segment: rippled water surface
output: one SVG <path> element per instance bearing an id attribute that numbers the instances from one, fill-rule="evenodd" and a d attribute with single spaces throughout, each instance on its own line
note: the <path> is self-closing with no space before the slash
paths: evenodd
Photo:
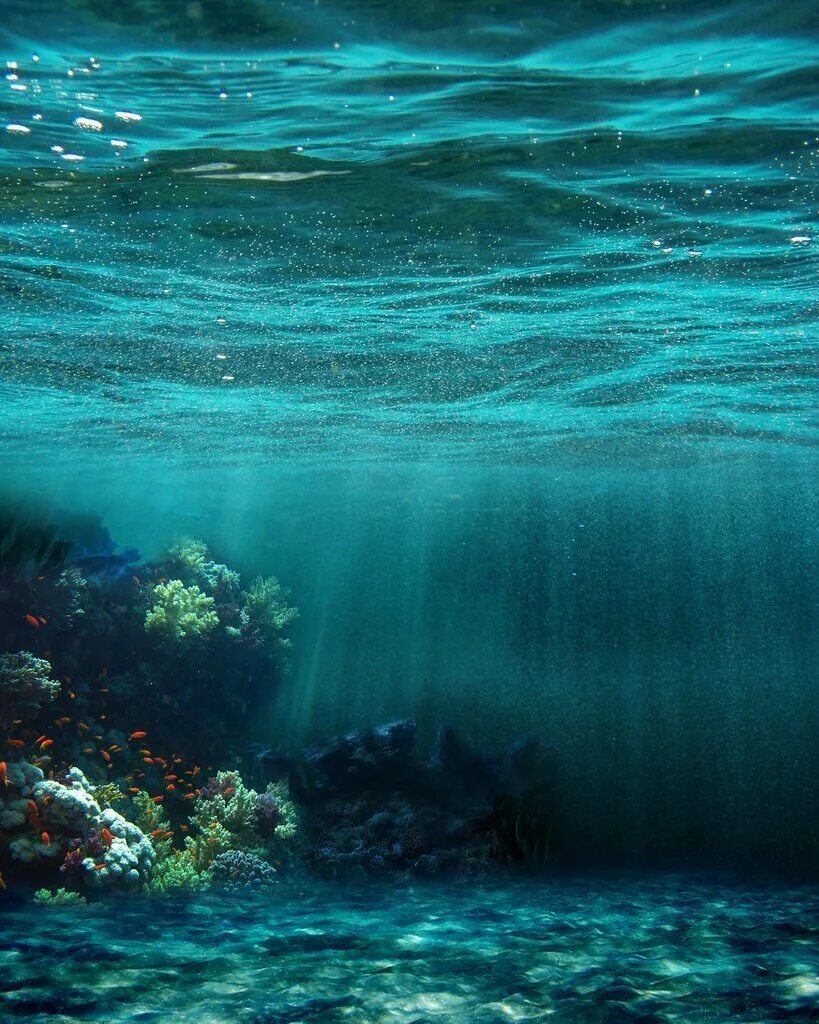
<path id="1" fill-rule="evenodd" d="M 123 455 L 254 464 L 265 459 L 452 458 L 531 463 L 556 458 L 708 458 L 814 444 L 817 181 L 816 69 L 819 51 L 816 5 L 578 2 L 558 5 L 206 2 L 6 0 L 0 20 L 0 55 L 8 66 L 0 91 L 2 362 L 0 435 L 8 459 L 19 461 L 69 435 L 80 460 Z"/>

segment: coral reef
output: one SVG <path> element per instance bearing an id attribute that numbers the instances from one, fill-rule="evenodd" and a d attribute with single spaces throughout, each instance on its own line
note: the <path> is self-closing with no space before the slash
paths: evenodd
<path id="1" fill-rule="evenodd" d="M 86 903 L 87 901 L 80 893 L 60 887 L 53 892 L 44 888 L 36 891 L 33 897 L 35 902 L 42 905 L 59 907 L 64 906 L 72 906 Z"/>
<path id="2" fill-rule="evenodd" d="M 276 871 L 269 863 L 252 854 L 233 850 L 217 855 L 211 867 L 211 877 L 214 883 L 229 892 L 257 892 L 274 889 L 279 884 Z"/>
<path id="3" fill-rule="evenodd" d="M 275 577 L 257 577 L 243 594 L 241 612 L 243 629 L 256 633 L 282 647 L 290 647 L 290 641 L 281 634 L 298 616 L 298 609 L 287 604 L 290 592 L 280 584 Z"/>
<path id="4" fill-rule="evenodd" d="M 178 642 L 191 639 L 202 635 L 215 628 L 219 622 L 213 598 L 205 594 L 195 584 L 187 587 L 177 579 L 155 586 L 153 593 L 156 602 L 147 612 L 145 618 L 145 629 L 150 632 L 155 632 L 165 639 Z"/>
<path id="5" fill-rule="evenodd" d="M 74 766 L 65 772 L 62 780 L 44 778 L 39 768 L 21 760 L 7 767 L 6 775 L 7 783 L 0 820 L 12 859 L 28 863 L 45 860 L 63 860 L 63 868 L 73 881 L 94 888 L 117 887 L 136 888 L 146 879 L 155 861 L 155 854 L 147 835 L 112 808 L 101 809 L 94 797 L 91 785 L 80 770 Z"/>
<path id="6" fill-rule="evenodd" d="M 54 700 L 60 691 L 61 684 L 51 677 L 52 667 L 48 660 L 37 657 L 29 651 L 23 650 L 14 653 L 0 654 L 0 727 L 7 728 L 14 718 L 22 717 L 36 713 L 43 704 Z"/>

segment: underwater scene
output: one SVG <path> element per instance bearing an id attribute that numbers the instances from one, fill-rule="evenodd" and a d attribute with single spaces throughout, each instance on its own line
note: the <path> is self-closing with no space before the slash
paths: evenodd
<path id="1" fill-rule="evenodd" d="M 819 7 L 808 0 L 405 0 L 1 0 L 0 18 L 0 1023 L 366 1024 L 669 1024 L 819 1020 L 819 374 Z"/>

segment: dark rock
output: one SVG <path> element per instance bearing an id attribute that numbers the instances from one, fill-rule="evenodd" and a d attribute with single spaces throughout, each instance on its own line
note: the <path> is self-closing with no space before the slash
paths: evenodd
<path id="1" fill-rule="evenodd" d="M 361 733 L 351 733 L 334 739 L 324 746 L 308 750 L 301 763 L 291 773 L 291 792 L 298 801 L 309 803 L 341 793 L 359 792 L 364 788 L 379 788 L 385 791 L 398 785 L 412 769 L 416 724 L 411 718 L 382 725 Z"/>

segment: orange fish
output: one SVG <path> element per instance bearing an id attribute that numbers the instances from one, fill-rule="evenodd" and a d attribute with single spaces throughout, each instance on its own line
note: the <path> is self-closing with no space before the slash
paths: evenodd
<path id="1" fill-rule="evenodd" d="M 134 786 L 130 787 L 129 786 L 129 791 L 133 793 L 138 793 L 141 791 L 139 787 Z"/>
<path id="2" fill-rule="evenodd" d="M 184 799 L 188 800 L 195 799 L 196 795 L 195 793 L 189 793 L 184 796 Z"/>
<path id="3" fill-rule="evenodd" d="M 25 741 L 21 739 L 12 739 L 8 741 L 9 746 L 19 749 L 25 747 L 26 745 Z"/>
<path id="4" fill-rule="evenodd" d="M 84 747 L 86 748 L 82 748 L 82 752 L 86 754 L 90 754 L 94 752 L 94 748 L 92 747 Z"/>
<path id="5" fill-rule="evenodd" d="M 99 863 L 94 865 L 95 870 L 100 871 L 105 869 L 106 865 L 103 863 Z"/>
<path id="6" fill-rule="evenodd" d="M 149 833 L 152 838 L 157 838 L 162 834 L 164 830 L 162 829 L 157 829 Z"/>
<path id="7" fill-rule="evenodd" d="M 71 717 L 67 716 L 63 716 L 57 720 L 63 725 L 68 724 L 72 721 Z"/>
<path id="8" fill-rule="evenodd" d="M 137 740 L 144 739 L 147 735 L 146 731 L 139 730 L 131 733 L 128 738 L 130 742 L 130 740 Z"/>
<path id="9" fill-rule="evenodd" d="M 44 735 L 39 736 L 35 741 L 36 744 L 40 744 L 42 742 L 47 738 L 46 734 L 42 734 Z"/>
<path id="10" fill-rule="evenodd" d="M 186 824 L 182 824 L 178 827 L 180 827 L 180 829 L 186 832 L 189 831 L 189 826 Z"/>
<path id="11" fill-rule="evenodd" d="M 227 797 L 231 796 L 235 791 L 235 786 L 227 786 L 223 792 L 223 796 Z"/>
<path id="12" fill-rule="evenodd" d="M 39 813 L 39 809 L 37 804 L 33 799 L 27 800 L 27 805 L 30 811 L 33 815 L 37 815 Z"/>
<path id="13" fill-rule="evenodd" d="M 111 755 L 106 751 L 101 749 L 100 753 L 104 760 L 108 763 L 110 763 L 112 759 L 111 760 Z"/>
<path id="14" fill-rule="evenodd" d="M 116 744 L 112 744 L 108 749 L 112 752 L 118 752 L 122 750 L 123 748 Z"/>
<path id="15" fill-rule="evenodd" d="M 148 757 L 152 756 L 152 752 L 150 750 L 146 749 L 142 749 L 139 751 L 143 756 L 144 757 Z"/>
<path id="16" fill-rule="evenodd" d="M 173 783 L 171 783 L 165 788 L 170 792 L 175 791 L 176 787 Z"/>
<path id="17" fill-rule="evenodd" d="M 162 837 L 163 839 L 167 839 L 172 838 L 174 834 L 172 830 L 168 830 L 163 833 Z"/>
<path id="18" fill-rule="evenodd" d="M 6 890 L 7 887 L 3 877 L 2 872 L 0 872 L 0 890 Z"/>
<path id="19" fill-rule="evenodd" d="M 26 614 L 25 619 L 29 624 L 35 628 L 39 628 L 40 624 L 38 620 L 34 615 L 30 614 Z"/>
<path id="20" fill-rule="evenodd" d="M 156 796 L 151 798 L 153 803 L 160 803 L 164 800 L 164 796 Z"/>
<path id="21" fill-rule="evenodd" d="M 84 722 L 79 720 L 78 724 L 78 728 L 82 730 L 83 731 L 88 731 L 91 727 Z"/>
<path id="22" fill-rule="evenodd" d="M 46 750 L 54 744 L 54 740 L 49 738 L 44 740 L 39 744 L 40 750 Z"/>
<path id="23" fill-rule="evenodd" d="M 170 774 L 165 776 L 165 780 L 171 782 L 175 782 L 178 780 L 178 776 L 174 774 Z"/>
<path id="24" fill-rule="evenodd" d="M 143 760 L 144 763 L 151 765 L 153 764 L 153 762 L 152 758 L 148 757 L 144 757 Z"/>
<path id="25" fill-rule="evenodd" d="M 114 839 L 113 833 L 107 828 L 103 828 L 101 832 L 101 836 L 109 847 L 110 847 Z"/>
<path id="26" fill-rule="evenodd" d="M 51 844 L 51 837 L 47 831 L 43 831 L 41 834 L 41 839 L 44 845 L 48 848 Z"/>
<path id="27" fill-rule="evenodd" d="M 4 783 L 7 788 L 11 784 L 7 776 L 7 765 L 5 761 L 0 761 L 0 778 Z"/>

